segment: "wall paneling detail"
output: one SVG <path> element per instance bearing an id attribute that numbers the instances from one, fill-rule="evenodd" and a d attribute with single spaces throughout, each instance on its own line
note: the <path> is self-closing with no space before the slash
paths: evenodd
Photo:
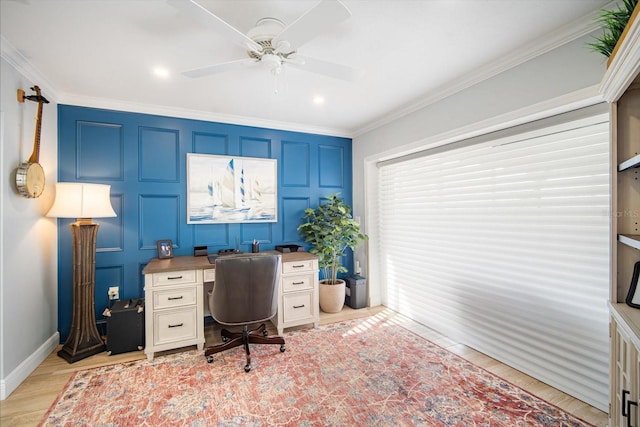
<path id="1" fill-rule="evenodd" d="M 220 134 L 211 134 L 199 132 L 193 132 L 193 148 L 192 152 L 196 153 L 216 155 L 226 155 L 228 152 L 228 135 Z"/>
<path id="2" fill-rule="evenodd" d="M 77 160 L 76 165 L 76 178 L 83 181 L 88 180 L 122 180 L 124 176 L 123 160 L 124 156 L 123 149 L 124 142 L 123 127 L 118 124 L 78 121 L 77 126 L 75 155 Z"/>
<path id="3" fill-rule="evenodd" d="M 111 201 L 118 217 L 99 219 L 96 288 L 96 314 L 101 321 L 101 313 L 108 304 L 107 291 L 109 286 L 120 286 L 122 298 L 135 298 L 144 296 L 144 282 L 141 271 L 151 258 L 157 257 L 156 240 L 172 239 L 175 256 L 193 255 L 193 245 L 206 245 L 211 254 L 227 247 L 249 252 L 253 239 L 258 240 L 262 251 L 271 250 L 278 244 L 303 244 L 297 231 L 305 209 L 337 191 L 351 204 L 351 139 L 203 121 L 63 105 L 59 105 L 58 181 L 85 181 L 111 185 Z M 272 158 L 278 160 L 278 222 L 261 224 L 186 224 L 186 154 L 191 152 L 206 154 Z M 66 339 L 71 322 L 72 280 L 71 234 L 68 229 L 71 220 L 59 219 L 58 322 L 62 342 Z"/>
<path id="4" fill-rule="evenodd" d="M 179 182 L 180 163 L 179 154 L 179 136 L 177 130 L 147 128 L 145 127 L 140 127 L 139 134 L 139 171 L 140 181 L 171 182 Z"/>
<path id="5" fill-rule="evenodd" d="M 271 158 L 271 140 L 258 138 L 240 137 L 240 155 L 246 157 Z"/>
<path id="6" fill-rule="evenodd" d="M 282 158 L 280 167 L 281 171 L 282 187 L 309 187 L 310 183 L 310 147 L 308 143 L 283 141 L 282 146 Z"/>
<path id="7" fill-rule="evenodd" d="M 304 210 L 310 206 L 310 201 L 308 197 L 286 197 L 282 199 L 282 204 L 281 208 L 282 216 L 283 228 L 282 241 L 295 241 L 299 239 L 299 234 L 296 228 L 302 223 L 302 219 L 304 215 Z"/>
<path id="8" fill-rule="evenodd" d="M 185 216 L 180 213 L 180 197 L 176 195 L 151 195 L 145 194 L 139 196 L 139 249 L 157 251 L 156 241 L 164 239 L 168 239 L 172 241 L 174 249 L 179 248 L 181 244 L 180 239 L 180 221 Z"/>
<path id="9" fill-rule="evenodd" d="M 345 152 L 344 147 L 320 145 L 319 148 L 319 173 L 320 187 L 329 187 L 340 188 L 344 186 L 345 172 L 344 170 L 346 165 Z"/>

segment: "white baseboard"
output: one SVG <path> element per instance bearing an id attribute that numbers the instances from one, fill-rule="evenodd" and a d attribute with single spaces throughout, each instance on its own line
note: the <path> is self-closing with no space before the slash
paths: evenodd
<path id="1" fill-rule="evenodd" d="M 5 400 L 55 349 L 59 343 L 60 339 L 59 332 L 57 332 L 48 339 L 32 354 L 25 360 L 5 378 L 0 379 L 0 400 Z"/>

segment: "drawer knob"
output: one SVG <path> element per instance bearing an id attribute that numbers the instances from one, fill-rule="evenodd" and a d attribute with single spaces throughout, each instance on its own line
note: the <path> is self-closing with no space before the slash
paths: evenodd
<path id="1" fill-rule="evenodd" d="M 183 296 L 178 296 L 180 297 L 168 297 L 168 300 L 178 300 L 183 299 Z"/>
<path id="2" fill-rule="evenodd" d="M 169 328 L 173 328 L 180 327 L 184 326 L 184 323 L 178 323 L 180 324 L 170 325 L 172 324 L 168 325 Z"/>
<path id="3" fill-rule="evenodd" d="M 303 305 L 296 305 L 298 306 L 294 305 L 293 307 L 294 309 L 301 308 L 305 307 L 304 303 Z"/>
<path id="4" fill-rule="evenodd" d="M 301 268 L 306 266 L 303 264 L 301 265 L 292 265 L 292 268 Z"/>
<path id="5" fill-rule="evenodd" d="M 301 282 L 292 282 L 292 285 L 300 285 L 304 284 L 304 281 L 299 281 Z"/>
<path id="6" fill-rule="evenodd" d="M 182 276 L 176 276 L 174 277 L 168 277 L 168 280 L 174 280 L 181 279 L 184 277 Z"/>

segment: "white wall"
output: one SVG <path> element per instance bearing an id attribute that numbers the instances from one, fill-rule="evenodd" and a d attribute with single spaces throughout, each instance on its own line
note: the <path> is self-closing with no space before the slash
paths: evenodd
<path id="1" fill-rule="evenodd" d="M 0 398 L 5 399 L 39 364 L 55 348 L 59 340 L 57 329 L 57 233 L 56 220 L 44 217 L 53 201 L 54 193 L 54 183 L 57 177 L 57 107 L 41 83 L 30 81 L 21 74 L 3 56 L 0 71 L 0 113 L 2 120 L 0 127 L 0 174 L 1 178 L 0 207 Z M 15 173 L 18 166 L 30 157 L 33 147 L 38 103 L 30 101 L 17 102 L 17 89 L 24 89 L 28 96 L 34 93 L 29 89 L 35 84 L 39 85 L 43 94 L 51 103 L 43 105 L 41 144 L 39 163 L 43 166 L 46 176 L 46 186 L 42 196 L 36 199 L 29 199 L 18 195 L 15 184 Z"/>
<path id="2" fill-rule="evenodd" d="M 356 251 L 356 257 L 365 268 L 363 275 L 368 278 L 370 305 L 380 305 L 380 284 L 377 267 L 383 260 L 379 259 L 375 246 L 377 239 L 375 228 L 377 221 L 377 175 L 376 162 L 488 132 L 566 111 L 572 108 L 594 104 L 600 100 L 597 87 L 605 71 L 604 57 L 594 53 L 584 45 L 593 38 L 589 35 L 577 39 L 468 88 L 364 134 L 357 136 L 353 139 L 353 207 L 355 216 L 360 216 L 365 230 L 369 235 L 369 245 Z"/>

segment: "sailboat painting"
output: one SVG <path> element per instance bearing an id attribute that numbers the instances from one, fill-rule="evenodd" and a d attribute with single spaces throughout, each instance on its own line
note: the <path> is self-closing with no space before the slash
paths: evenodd
<path id="1" fill-rule="evenodd" d="M 192 224 L 219 223 L 250 223 L 277 222 L 277 159 L 271 159 L 187 153 L 187 223 Z"/>

